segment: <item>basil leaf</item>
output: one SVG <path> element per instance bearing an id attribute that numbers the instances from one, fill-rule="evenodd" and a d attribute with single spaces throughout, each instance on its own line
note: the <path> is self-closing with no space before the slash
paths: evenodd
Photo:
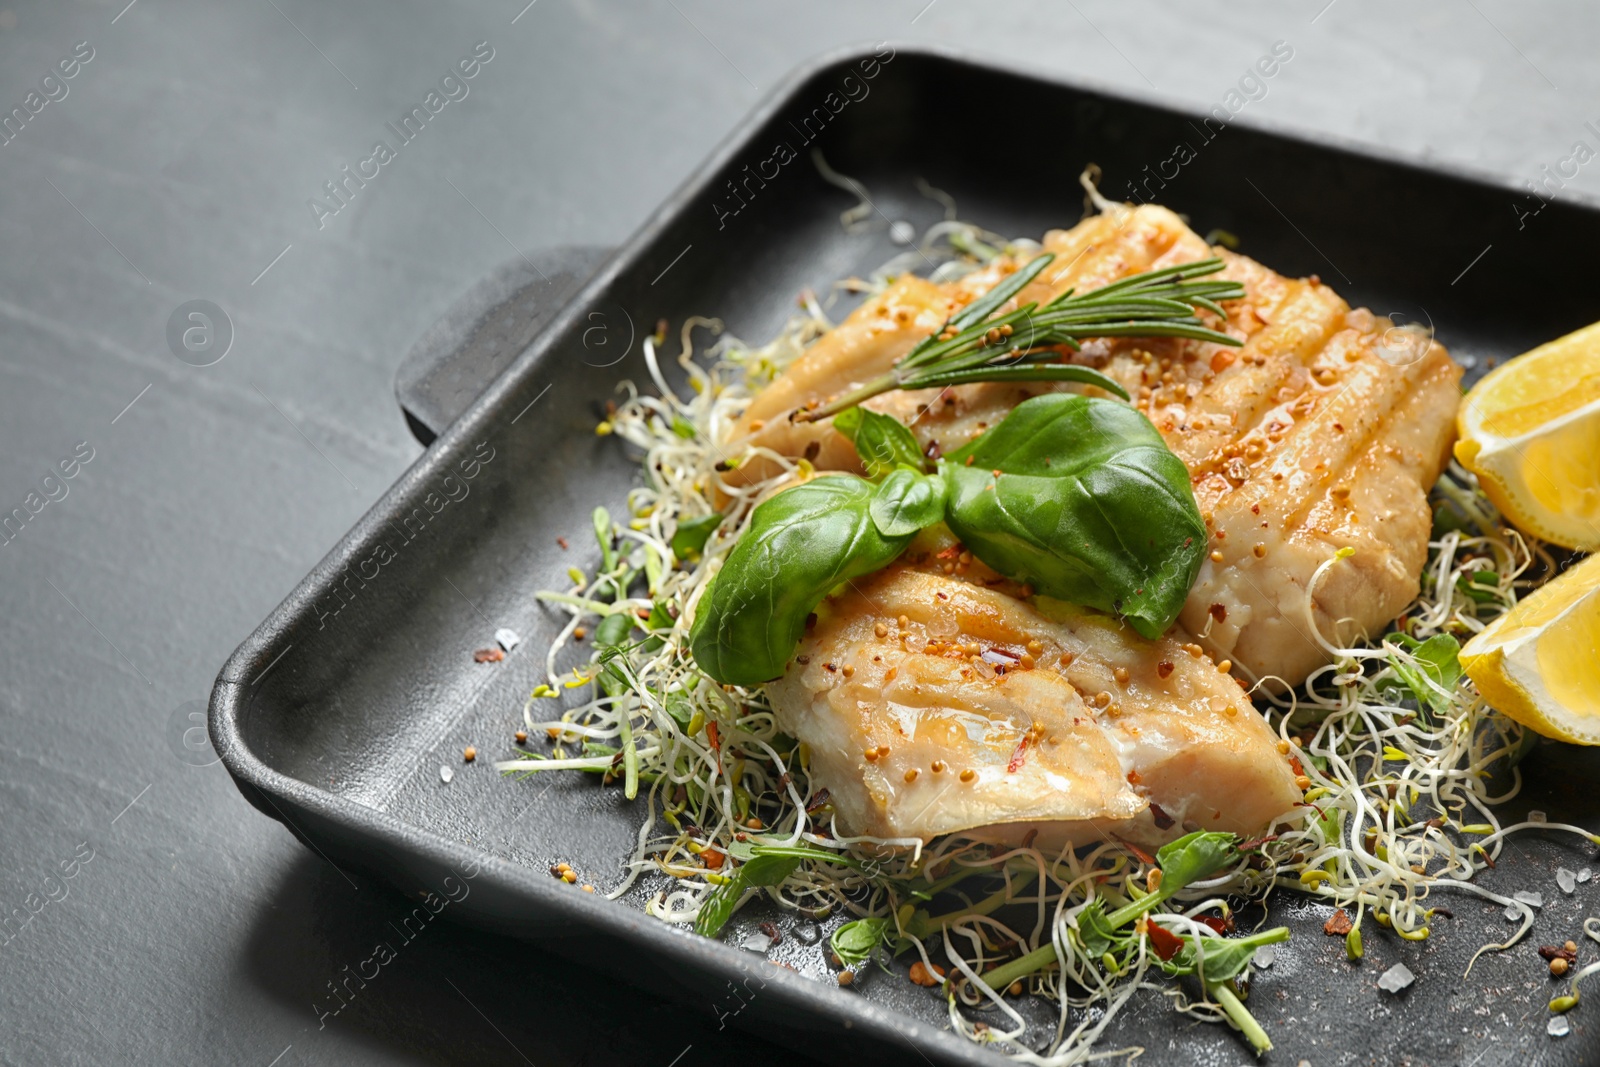
<path id="1" fill-rule="evenodd" d="M 878 487 L 869 504 L 869 515 L 880 533 L 886 537 L 896 537 L 914 533 L 943 520 L 946 500 L 946 485 L 942 478 L 927 475 L 901 467 L 891 472 Z"/>
<path id="2" fill-rule="evenodd" d="M 1188 470 L 1142 414 L 1119 402 L 1070 394 L 1045 394 L 1022 402 L 996 426 L 949 456 L 942 465 L 948 484 L 947 523 L 969 550 L 995 570 L 1055 598 L 1120 614 L 1142 635 L 1154 638 L 1165 632 L 1180 612 L 1206 552 L 1207 534 L 1194 499 Z"/>
<path id="3" fill-rule="evenodd" d="M 680 520 L 669 545 L 678 559 L 686 559 L 692 554 L 701 552 L 712 534 L 720 525 L 723 518 L 722 514 L 714 513 L 710 515 L 688 520 Z"/>
<path id="4" fill-rule="evenodd" d="M 901 465 L 916 471 L 924 471 L 926 463 L 919 444 L 910 430 L 897 419 L 856 406 L 845 410 L 834 416 L 833 423 L 835 429 L 852 441 L 870 479 L 878 481 Z"/>
<path id="5" fill-rule="evenodd" d="M 1163 874 L 1160 891 L 1164 898 L 1194 882 L 1206 878 L 1227 864 L 1236 856 L 1238 839 L 1231 833 L 1208 831 L 1196 831 L 1169 843 L 1158 850 L 1156 858 Z"/>
<path id="6" fill-rule="evenodd" d="M 828 475 L 797 485 L 762 502 L 699 603 L 690 634 L 690 649 L 700 670 L 720 684 L 756 685 L 780 676 L 803 633 L 806 617 L 833 587 L 846 580 L 878 570 L 893 561 L 911 541 L 911 534 L 886 538 L 870 519 L 869 508 L 876 487 L 855 475 Z"/>

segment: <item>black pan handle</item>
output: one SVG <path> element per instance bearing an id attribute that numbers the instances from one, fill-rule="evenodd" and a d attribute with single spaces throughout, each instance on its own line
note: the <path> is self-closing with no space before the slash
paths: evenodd
<path id="1" fill-rule="evenodd" d="M 563 246 L 507 261 L 465 291 L 435 323 L 418 338 L 395 374 L 395 394 L 413 435 L 426 447 L 456 419 L 512 360 L 525 349 L 555 314 L 614 251 L 609 248 L 593 246 Z"/>

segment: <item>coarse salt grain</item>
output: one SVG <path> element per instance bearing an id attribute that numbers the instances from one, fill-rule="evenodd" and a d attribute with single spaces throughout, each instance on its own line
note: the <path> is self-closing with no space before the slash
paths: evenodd
<path id="1" fill-rule="evenodd" d="M 764 933 L 755 933 L 746 938 L 741 947 L 748 950 L 759 953 L 766 953 L 773 943 L 772 939 Z"/>
<path id="2" fill-rule="evenodd" d="M 453 779 L 455 772 L 450 766 L 441 766 L 439 773 L 441 781 L 446 784 L 450 783 Z"/>
<path id="3" fill-rule="evenodd" d="M 1529 810 L 1526 821 L 1532 823 L 1547 823 L 1547 813 L 1541 810 Z"/>
<path id="4" fill-rule="evenodd" d="M 1536 908 L 1542 907 L 1542 894 L 1524 891 L 1518 891 L 1513 896 L 1513 903 L 1508 904 L 1504 914 L 1508 921 L 1521 922 L 1524 916 L 1524 909 L 1521 905 Z"/>
<path id="5" fill-rule="evenodd" d="M 1277 954 L 1277 947 L 1273 945 L 1267 945 L 1258 949 L 1254 957 L 1254 965 L 1260 968 L 1269 968 L 1275 963 Z"/>
<path id="6" fill-rule="evenodd" d="M 508 628 L 501 628 L 496 630 L 494 636 L 497 643 L 507 652 L 511 652 L 520 642 L 520 637 L 516 632 Z"/>
<path id="7" fill-rule="evenodd" d="M 1592 868 L 1584 867 L 1577 873 L 1576 880 L 1580 884 L 1588 882 L 1593 876 Z"/>
<path id="8" fill-rule="evenodd" d="M 1570 1033 L 1570 1024 L 1565 1015 L 1555 1015 L 1548 1022 L 1546 1028 L 1547 1034 L 1553 1037 L 1564 1037 Z"/>
<path id="9" fill-rule="evenodd" d="M 1404 963 L 1397 963 L 1382 974 L 1379 978 L 1377 984 L 1380 989 L 1392 993 L 1397 993 L 1412 984 L 1416 977 Z"/>
<path id="10" fill-rule="evenodd" d="M 1563 867 L 1557 869 L 1556 878 L 1558 886 L 1563 893 L 1570 894 L 1575 892 L 1578 877 L 1572 871 Z"/>

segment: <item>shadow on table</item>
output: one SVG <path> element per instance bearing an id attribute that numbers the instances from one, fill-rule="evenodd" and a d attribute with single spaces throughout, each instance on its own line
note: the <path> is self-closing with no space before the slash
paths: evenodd
<path id="1" fill-rule="evenodd" d="M 272 897 L 274 904 L 256 914 L 248 942 L 247 974 L 269 995 L 305 1013 L 306 1030 L 295 1046 L 314 1056 L 317 1037 L 340 1028 L 385 1057 L 401 1062 L 498 1064 L 579 1067 L 630 1063 L 666 1067 L 689 1048 L 677 1067 L 742 1059 L 759 1061 L 766 1067 L 814 1062 L 731 1029 L 719 1030 L 714 1021 L 586 970 L 537 946 L 498 937 L 450 922 L 447 909 L 426 923 L 414 915 L 419 905 L 396 892 L 356 876 L 354 885 L 326 862 L 308 854 L 297 859 Z"/>

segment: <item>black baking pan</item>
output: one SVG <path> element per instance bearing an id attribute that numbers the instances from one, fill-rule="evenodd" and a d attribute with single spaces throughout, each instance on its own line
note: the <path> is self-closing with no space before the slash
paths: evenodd
<path id="1" fill-rule="evenodd" d="M 944 209 L 919 191 L 921 178 L 954 197 L 964 220 L 1024 237 L 1078 221 L 1084 208 L 1078 173 L 1097 163 L 1106 195 L 1127 198 L 1133 182 L 1207 231 L 1237 234 L 1244 252 L 1287 274 L 1319 274 L 1353 303 L 1427 325 L 1474 371 L 1600 317 L 1594 288 L 1577 285 L 1573 250 L 1600 246 L 1600 212 L 1590 205 L 1543 201 L 1509 184 L 1219 119 L 922 48 L 883 45 L 824 57 L 793 74 L 590 280 L 596 253 L 519 259 L 472 289 L 408 360 L 398 390 L 427 451 L 233 655 L 221 671 L 211 700 L 211 738 L 244 796 L 332 864 L 430 898 L 453 918 L 523 938 L 826 1061 L 994 1064 L 997 1056 L 948 1032 L 943 999 L 895 974 L 872 973 L 850 991 L 778 966 L 738 945 L 758 918 L 776 918 L 790 934 L 770 957 L 820 974 L 820 952 L 792 917 L 748 907 L 719 943 L 665 925 L 639 910 L 646 888 L 613 903 L 551 878 L 549 865 L 564 860 L 603 889 L 619 883 L 642 813 L 587 775 L 504 780 L 487 764 L 513 751 L 511 735 L 558 623 L 533 596 L 594 562 L 588 515 L 597 503 L 619 510 L 639 471 L 615 439 L 595 436 L 594 424 L 620 378 L 646 380 L 638 341 L 660 321 L 716 314 L 740 337 L 765 340 L 786 320 L 797 293 L 876 266 L 895 252 L 890 223 L 932 224 Z M 1268 1063 L 1577 1064 L 1600 1060 L 1600 1032 L 1586 1003 L 1570 1014 L 1571 1035 L 1547 1037 L 1545 1004 L 1555 991 L 1534 946 L 1576 937 L 1600 880 L 1559 893 L 1553 871 L 1600 863 L 1562 841 L 1524 834 L 1481 882 L 1499 891 L 1538 889 L 1546 901 L 1530 938 L 1463 975 L 1471 952 L 1512 929 L 1498 908 L 1461 896 L 1423 944 L 1373 935 L 1363 964 L 1345 962 L 1342 940 L 1321 935 L 1328 908 L 1286 894 L 1271 909 L 1295 937 L 1254 981 L 1250 1007 L 1277 1043 Z M 1249 1049 L 1226 1027 L 1197 1025 L 1154 992 L 1134 998 L 1103 1047 L 1144 1046 L 1147 1062 L 1240 1064 Z M 1600 825 L 1589 751 L 1544 744 L 1522 763 L 1527 785 L 1502 816 L 1537 808 L 1593 828 Z M 814 146 L 871 192 L 871 226 L 848 233 L 839 218 L 856 198 L 823 180 L 808 154 Z M 523 638 L 502 664 L 473 662 L 502 626 Z M 1377 976 L 1403 960 L 1419 979 L 1399 995 L 1378 991 Z M 1054 1009 L 1039 1004 L 1028 1039 L 1041 1046 L 1054 1034 Z"/>

